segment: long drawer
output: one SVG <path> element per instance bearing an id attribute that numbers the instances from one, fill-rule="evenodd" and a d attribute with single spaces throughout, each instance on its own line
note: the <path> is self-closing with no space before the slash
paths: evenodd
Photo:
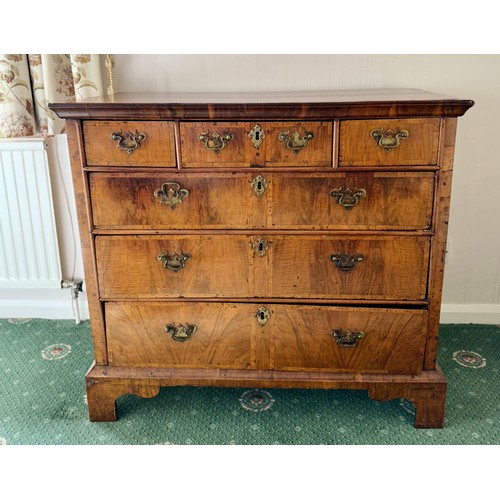
<path id="1" fill-rule="evenodd" d="M 427 315 L 425 310 L 320 306 L 303 306 L 284 304 L 261 304 L 126 302 L 107 302 L 106 307 L 108 352 L 111 365 L 118 366 L 266 369 L 414 374 L 421 370 Z"/>
<path id="2" fill-rule="evenodd" d="M 90 181 L 93 221 L 96 227 L 104 229 L 128 228 L 133 229 L 246 229 L 267 227 L 277 229 L 386 229 L 407 230 L 428 229 L 432 215 L 434 174 L 430 172 L 384 172 L 319 174 L 305 173 L 281 174 L 264 172 L 260 174 L 193 174 L 91 173 Z"/>
<path id="3" fill-rule="evenodd" d="M 266 234 L 264 235 L 203 235 L 127 236 L 96 236 L 97 265 L 101 298 L 108 299 L 130 298 L 233 297 L 317 298 L 403 300 L 421 300 L 425 298 L 429 255 L 429 238 L 420 236 L 375 236 Z"/>

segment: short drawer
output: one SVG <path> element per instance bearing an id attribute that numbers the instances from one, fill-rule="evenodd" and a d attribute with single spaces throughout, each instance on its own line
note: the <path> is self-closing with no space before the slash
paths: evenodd
<path id="1" fill-rule="evenodd" d="M 409 230 L 426 229 L 430 227 L 432 215 L 434 182 L 434 174 L 430 172 L 370 172 L 364 173 L 350 172 L 348 173 L 316 174 L 295 173 L 287 176 L 276 174 L 264 175 L 268 188 L 271 207 L 271 227 L 278 229 L 331 229 L 362 230 L 366 229 L 381 230 Z"/>
<path id="2" fill-rule="evenodd" d="M 272 235 L 268 238 L 269 249 L 268 296 L 288 298 L 318 298 L 400 300 L 424 300 L 426 295 L 430 241 L 430 237 L 404 236 L 361 236 L 339 235 L 317 236 L 294 236 Z"/>
<path id="3" fill-rule="evenodd" d="M 83 129 L 86 158 L 86 164 L 90 166 L 155 166 L 172 167 L 176 166 L 174 131 L 173 122 L 140 121 L 83 121 Z"/>
<path id="4" fill-rule="evenodd" d="M 339 167 L 355 166 L 367 166 L 380 165 L 384 166 L 399 165 L 437 165 L 437 160 L 440 118 L 427 118 L 423 119 L 400 119 L 358 120 L 349 120 L 340 122 Z"/>
<path id="5" fill-rule="evenodd" d="M 406 309 L 311 306 L 280 306 L 272 306 L 273 329 L 271 346 L 274 353 L 274 369 L 281 370 L 339 371 L 346 372 L 412 374 L 421 372 L 427 319 L 427 311 Z"/>
<path id="6" fill-rule="evenodd" d="M 255 319 L 255 306 L 245 305 L 198 303 L 184 303 L 134 302 L 120 303 L 108 302 L 105 306 L 107 326 L 106 330 L 107 345 L 110 365 L 117 366 L 170 367 L 203 368 L 250 368 L 252 348 L 252 336 L 257 327 Z"/>
<path id="7" fill-rule="evenodd" d="M 214 235 L 190 236 L 96 236 L 96 254 L 100 296 L 106 299 L 133 298 L 164 298 L 197 297 L 203 298 L 218 297 L 247 297 L 253 294 L 252 284 L 249 278 L 249 265 L 252 250 L 248 237 L 236 235 L 232 236 Z"/>
<path id="8" fill-rule="evenodd" d="M 122 228 L 145 229 L 219 229 L 236 228 L 243 229 L 252 227 L 252 205 L 261 201 L 253 198 L 251 185 L 253 177 L 248 174 L 232 174 L 220 173 L 215 178 L 213 174 L 154 174 L 92 173 L 89 179 L 91 195 L 93 221 L 96 228 L 109 229 Z"/>
<path id="9" fill-rule="evenodd" d="M 322 166 L 328 167 L 332 165 L 333 122 L 185 122 L 180 124 L 181 148 L 182 165 L 186 167 L 212 167 L 287 166 L 293 167 Z"/>

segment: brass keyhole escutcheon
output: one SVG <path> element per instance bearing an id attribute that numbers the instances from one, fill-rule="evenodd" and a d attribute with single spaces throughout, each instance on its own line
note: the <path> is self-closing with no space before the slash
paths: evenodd
<path id="1" fill-rule="evenodd" d="M 270 246 L 271 242 L 270 242 L 266 239 L 262 237 L 255 241 L 256 242 L 251 243 L 252 247 L 255 252 L 257 256 L 262 257 L 265 255 Z"/>
<path id="2" fill-rule="evenodd" d="M 250 185 L 254 191 L 255 195 L 259 197 L 263 195 L 265 192 L 267 188 L 269 183 L 268 182 L 262 175 L 257 175 L 252 181 Z"/>
<path id="3" fill-rule="evenodd" d="M 269 319 L 271 315 L 271 313 L 266 307 L 262 306 L 256 311 L 255 316 L 259 325 L 264 326 L 267 322 Z"/>
<path id="4" fill-rule="evenodd" d="M 253 145 L 258 150 L 263 141 L 266 136 L 266 135 L 263 130 L 260 126 L 259 124 L 256 124 L 248 134 L 249 139 L 250 138 Z"/>

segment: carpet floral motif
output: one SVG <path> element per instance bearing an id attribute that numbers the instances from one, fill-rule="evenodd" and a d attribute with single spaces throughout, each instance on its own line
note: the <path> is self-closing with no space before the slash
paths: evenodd
<path id="1" fill-rule="evenodd" d="M 66 344 L 56 344 L 49 346 L 42 350 L 41 355 L 43 359 L 48 360 L 54 360 L 61 359 L 68 355 L 71 351 L 71 346 Z"/>
<path id="2" fill-rule="evenodd" d="M 486 359 L 479 354 L 472 351 L 461 350 L 453 353 L 452 358 L 455 362 L 462 366 L 475 369 L 484 368 L 486 365 Z"/>
<path id="3" fill-rule="evenodd" d="M 245 391 L 240 397 L 239 400 L 242 407 L 248 411 L 257 412 L 267 411 L 272 406 L 275 401 L 270 393 L 266 391 L 258 389 L 253 389 Z"/>

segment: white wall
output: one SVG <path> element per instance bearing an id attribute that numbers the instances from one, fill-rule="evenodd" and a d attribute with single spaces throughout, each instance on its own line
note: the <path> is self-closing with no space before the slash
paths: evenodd
<path id="1" fill-rule="evenodd" d="M 474 100 L 477 104 L 459 120 L 449 235 L 450 242 L 445 279 L 442 321 L 500 323 L 500 182 L 500 161 L 497 152 L 500 135 L 498 120 L 500 116 L 500 56 L 494 55 L 255 55 L 115 55 L 115 91 L 133 92 L 250 91 L 400 87 L 419 88 Z M 61 253 L 75 252 L 69 242 Z"/>

